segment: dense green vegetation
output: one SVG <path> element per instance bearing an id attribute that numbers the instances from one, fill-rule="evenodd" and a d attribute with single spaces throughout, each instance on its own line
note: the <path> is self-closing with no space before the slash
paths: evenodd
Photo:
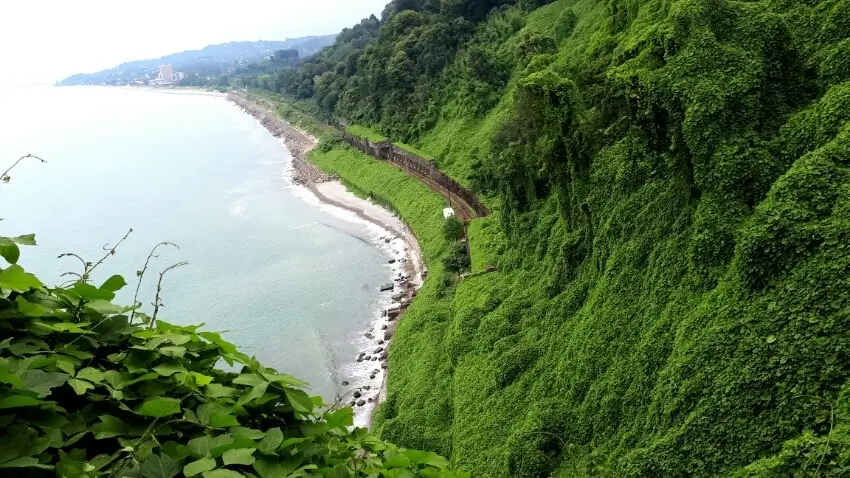
<path id="1" fill-rule="evenodd" d="M 471 223 L 468 232 L 474 274 L 496 264 L 498 272 L 475 274 L 453 288 L 442 288 L 447 242 L 416 208 L 398 207 L 425 245 L 432 273 L 422 293 L 400 325 L 390 352 L 389 400 L 380 408 L 376 427 L 383 439 L 444 454 L 478 476 L 734 476 L 841 475 L 850 467 L 848 325 L 850 306 L 850 195 L 850 1 L 562 0 L 551 2 L 394 0 L 379 19 L 373 17 L 342 33 L 333 46 L 297 68 L 280 72 L 282 94 L 313 101 L 321 118 L 360 124 L 429 153 L 444 170 L 488 199 L 493 215 Z M 382 179 L 392 168 L 345 149 L 332 148 L 315 159 L 366 191 L 414 206 L 420 192 L 402 191 Z"/>
<path id="2" fill-rule="evenodd" d="M 33 234 L 16 237 L 0 237 L 0 255 L 8 264 L 0 268 L 0 473 L 4 476 L 82 478 L 109 477 L 171 478 L 180 476 L 209 478 L 364 477 L 465 477 L 469 474 L 447 472 L 448 460 L 433 453 L 399 448 L 353 427 L 353 410 L 309 396 L 304 390 L 306 384 L 289 375 L 263 366 L 214 333 L 197 326 L 175 326 L 158 318 L 162 277 L 178 263 L 160 273 L 152 314 L 143 313 L 137 296 L 129 307 L 113 304 L 114 294 L 128 284 L 121 276 L 111 276 L 98 287 L 91 282 L 96 269 L 120 247 L 121 241 L 97 261 L 89 262 L 74 254 L 62 255 L 78 259 L 83 267 L 64 287 L 48 287 L 18 264 L 20 245 L 36 245 Z M 173 244 L 157 245 L 137 276 L 140 286 L 160 248 Z M 9 182 L 5 172 L 0 179 Z"/>

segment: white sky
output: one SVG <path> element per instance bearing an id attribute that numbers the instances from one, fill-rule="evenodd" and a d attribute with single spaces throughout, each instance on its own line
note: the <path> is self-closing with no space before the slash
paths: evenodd
<path id="1" fill-rule="evenodd" d="M 96 71 L 113 67 L 122 62 L 157 57 L 184 50 L 201 48 L 209 44 L 243 40 L 281 40 L 288 38 L 335 33 L 374 13 L 379 16 L 388 0 L 240 0 L 236 2 L 216 0 L 0 0 L 0 85 L 8 85 L 56 81 L 74 73 Z"/>

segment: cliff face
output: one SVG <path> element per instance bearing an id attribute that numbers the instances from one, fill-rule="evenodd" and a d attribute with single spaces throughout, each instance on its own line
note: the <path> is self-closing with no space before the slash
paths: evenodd
<path id="1" fill-rule="evenodd" d="M 401 445 L 436 450 L 481 476 L 712 476 L 730 474 L 775 476 L 812 467 L 824 472 L 846 465 L 849 438 L 843 425 L 850 372 L 847 341 L 850 328 L 850 56 L 850 1 L 610 0 L 561 0 L 544 6 L 453 2 L 470 8 L 451 14 L 426 2 L 396 0 L 380 27 L 365 23 L 343 35 L 319 60 L 329 66 L 302 95 L 314 98 L 325 113 L 376 127 L 388 136 L 416 144 L 458 181 L 488 198 L 493 215 L 472 222 L 468 231 L 474 271 L 493 263 L 499 269 L 445 290 L 437 267 L 398 332 L 390 360 L 389 396 L 376 422 L 383 437 Z"/>

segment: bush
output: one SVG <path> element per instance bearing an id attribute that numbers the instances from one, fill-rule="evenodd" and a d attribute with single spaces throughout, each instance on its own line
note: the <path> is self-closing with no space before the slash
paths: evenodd
<path id="1" fill-rule="evenodd" d="M 0 410 L 0 469 L 18 477 L 89 477 L 112 476 L 154 478 L 202 475 L 206 478 L 301 476 L 463 476 L 444 471 L 447 461 L 433 453 L 404 450 L 374 438 L 364 429 L 354 429 L 352 408 L 325 407 L 320 397 L 310 397 L 304 390 L 306 384 L 289 375 L 268 368 L 239 351 L 217 333 L 201 331 L 199 326 L 175 326 L 142 313 L 137 305 L 126 307 L 111 303 L 115 293 L 127 284 L 121 276 L 113 276 L 97 287 L 88 280 L 94 267 L 88 262 L 78 281 L 66 287 L 48 287 L 17 264 L 20 244 L 35 244 L 33 236 L 0 237 L 0 254 L 11 264 L 0 271 L 0 332 Z M 239 372 L 226 372 L 216 366 L 220 361 L 239 368 Z"/>
<path id="2" fill-rule="evenodd" d="M 457 242 L 443 259 L 443 264 L 446 271 L 451 272 L 458 273 L 469 269 L 471 262 L 466 249 L 466 244 L 461 242 Z"/>
<path id="3" fill-rule="evenodd" d="M 465 236 L 464 223 L 456 216 L 452 215 L 445 220 L 443 227 L 443 234 L 446 240 L 450 242 L 454 242 Z"/>

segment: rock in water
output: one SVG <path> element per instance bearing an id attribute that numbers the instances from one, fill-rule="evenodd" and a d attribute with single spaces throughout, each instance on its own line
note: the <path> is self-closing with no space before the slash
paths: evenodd
<path id="1" fill-rule="evenodd" d="M 366 404 L 365 400 L 361 399 L 356 402 L 356 405 L 361 407 Z"/>
<path id="2" fill-rule="evenodd" d="M 390 291 L 394 289 L 394 284 L 392 283 L 387 283 L 382 286 L 381 285 L 380 291 Z"/>

